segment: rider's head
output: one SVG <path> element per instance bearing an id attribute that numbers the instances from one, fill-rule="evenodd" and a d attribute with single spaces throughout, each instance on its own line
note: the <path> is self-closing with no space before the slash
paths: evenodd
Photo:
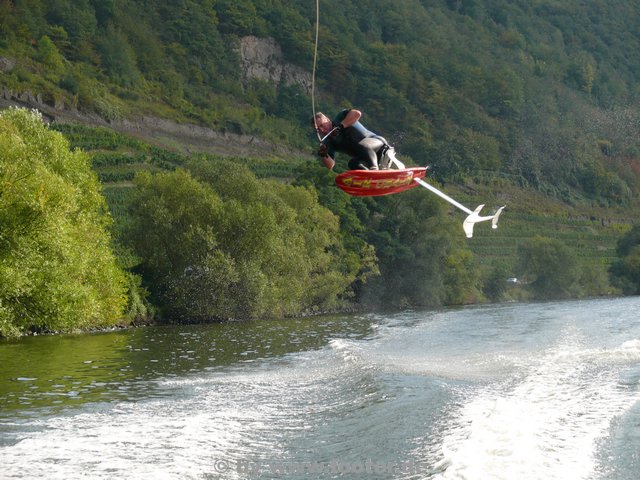
<path id="1" fill-rule="evenodd" d="M 323 136 L 327 134 L 332 130 L 333 126 L 332 122 L 326 115 L 321 112 L 317 112 L 312 119 L 312 124 L 317 131 Z"/>

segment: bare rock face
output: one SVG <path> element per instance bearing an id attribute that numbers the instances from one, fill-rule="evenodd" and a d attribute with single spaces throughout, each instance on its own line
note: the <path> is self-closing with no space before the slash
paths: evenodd
<path id="1" fill-rule="evenodd" d="M 248 36 L 241 39 L 240 50 L 242 76 L 245 81 L 254 78 L 264 80 L 276 85 L 300 85 L 308 94 L 311 90 L 311 74 L 302 68 L 284 61 L 281 48 L 273 38 L 260 38 L 253 36 Z"/>
<path id="2" fill-rule="evenodd" d="M 0 56 L 0 71 L 5 72 L 10 72 L 14 68 L 16 64 L 16 60 L 6 57 L 4 57 Z"/>

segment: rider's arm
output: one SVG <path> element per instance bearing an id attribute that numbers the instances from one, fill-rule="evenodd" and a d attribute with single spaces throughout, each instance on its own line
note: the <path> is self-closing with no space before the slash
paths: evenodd
<path id="1" fill-rule="evenodd" d="M 336 162 L 335 161 L 331 156 L 327 155 L 321 159 L 325 167 L 331 170 L 334 168 Z"/>
<path id="2" fill-rule="evenodd" d="M 340 122 L 345 128 L 351 126 L 359 120 L 362 115 L 362 114 L 359 110 L 355 109 L 351 109 L 349 110 L 348 110 L 344 119 Z"/>
<path id="3" fill-rule="evenodd" d="M 335 161 L 331 155 L 328 148 L 326 144 L 321 144 L 318 153 L 323 163 L 328 169 L 332 170 L 335 165 Z"/>

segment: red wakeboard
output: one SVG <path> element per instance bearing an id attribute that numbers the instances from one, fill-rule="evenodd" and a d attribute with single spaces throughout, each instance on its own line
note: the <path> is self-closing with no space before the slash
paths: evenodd
<path id="1" fill-rule="evenodd" d="M 340 174 L 336 178 L 336 182 L 337 186 L 347 193 L 354 196 L 382 196 L 401 192 L 419 185 L 414 179 L 422 179 L 426 176 L 427 167 L 412 167 L 414 168 L 378 170 L 350 170 Z"/>

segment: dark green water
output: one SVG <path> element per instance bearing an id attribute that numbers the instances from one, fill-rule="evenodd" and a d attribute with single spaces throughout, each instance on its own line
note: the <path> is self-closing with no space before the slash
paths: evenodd
<path id="1" fill-rule="evenodd" d="M 489 306 L 432 312 L 406 312 L 394 315 L 336 316 L 298 320 L 177 327 L 151 327 L 91 335 L 36 337 L 0 344 L 0 478 L 49 479 L 101 478 L 166 479 L 322 478 L 593 479 L 636 479 L 640 463 L 640 298 L 524 305 Z"/>
<path id="2" fill-rule="evenodd" d="M 0 343 L 0 363 L 2 374 L 0 378 L 0 419 L 12 415 L 32 415 L 33 409 L 41 408 L 55 410 L 84 403 L 118 400 L 134 400 L 164 394 L 154 381 L 160 378 L 180 378 L 197 372 L 210 371 L 238 363 L 244 363 L 323 347 L 333 338 L 361 338 L 371 333 L 372 324 L 369 317 L 342 316 L 312 319 L 185 326 L 148 327 L 93 334 L 30 337 L 15 341 Z"/>

